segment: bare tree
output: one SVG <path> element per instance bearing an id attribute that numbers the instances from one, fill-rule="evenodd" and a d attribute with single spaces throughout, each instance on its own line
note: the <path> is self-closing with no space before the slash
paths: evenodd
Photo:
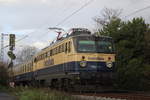
<path id="1" fill-rule="evenodd" d="M 120 9 L 114 9 L 104 8 L 101 13 L 101 16 L 97 16 L 92 19 L 96 22 L 97 27 L 96 31 L 97 30 L 104 28 L 102 27 L 108 24 L 110 22 L 112 21 L 110 20 L 114 20 L 119 18 L 122 12 L 122 10 Z"/>
<path id="2" fill-rule="evenodd" d="M 38 51 L 39 50 L 35 47 L 30 46 L 26 46 L 21 49 L 23 50 L 20 50 L 16 56 L 17 56 L 16 62 L 17 61 L 19 63 L 30 60 Z"/>

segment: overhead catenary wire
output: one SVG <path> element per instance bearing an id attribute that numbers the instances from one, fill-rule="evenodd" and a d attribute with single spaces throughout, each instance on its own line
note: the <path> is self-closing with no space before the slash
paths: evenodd
<path id="1" fill-rule="evenodd" d="M 55 25 L 57 27 L 62 24 L 67 20 L 80 11 L 93 2 L 95 0 L 89 0 L 88 2 L 83 5 L 78 9 L 76 10 L 66 17 L 61 21 Z M 40 37 L 44 35 L 46 34 L 41 34 Z"/>
<path id="2" fill-rule="evenodd" d="M 89 1 L 83 5 L 78 9 L 73 12 L 68 16 L 61 21 L 59 23 L 55 25 L 56 27 L 62 24 L 67 20 L 80 11 L 93 2 L 95 0 L 91 0 Z M 45 35 L 45 33 L 40 35 L 40 40 L 41 38 L 41 36 Z M 30 32 L 33 33 L 35 32 Z M 46 33 L 47 33 L 47 32 L 46 31 Z M 29 38 L 29 35 L 28 36 Z M 27 37 L 26 36 L 26 38 L 27 38 Z"/>
<path id="3" fill-rule="evenodd" d="M 28 35 L 25 35 L 25 36 L 15 41 L 16 42 L 18 42 L 28 37 Z"/>
<path id="4" fill-rule="evenodd" d="M 95 0 L 91 0 L 89 1 L 82 6 L 78 9 L 65 18 L 57 24 L 55 25 L 58 26 L 62 24 L 67 20 L 80 11 L 93 2 Z"/>
<path id="5" fill-rule="evenodd" d="M 80 11 L 93 2 L 95 0 L 91 0 L 89 1 L 82 6 L 80 8 L 73 12 L 68 16 L 58 23 L 57 22 L 56 27 L 62 24 L 67 20 L 73 16 Z M 129 17 L 135 14 L 150 8 L 150 6 L 148 6 L 143 8 L 142 8 L 135 11 L 125 16 L 125 18 Z M 29 38 L 31 36 L 27 35 L 22 38 L 16 41 L 17 42 L 18 42 L 26 38 Z M 35 32 L 38 30 L 35 31 L 30 33 L 30 34 Z M 42 36 L 44 35 L 43 33 Z M 47 33 L 47 32 L 46 31 L 46 33 Z M 40 34 L 40 36 L 41 36 L 41 35 Z"/>
<path id="6" fill-rule="evenodd" d="M 15 41 L 15 43 L 17 43 L 24 39 L 28 37 L 28 35 L 25 35 L 25 36 Z M 5 45 L 3 48 L 3 49 L 9 47 L 9 45 Z"/>
<path id="7" fill-rule="evenodd" d="M 83 9 L 94 1 L 95 0 L 91 0 L 89 1 L 82 6 L 78 9 L 65 18 L 57 24 L 56 23 L 56 27 L 62 24 L 67 20 L 77 13 L 81 10 Z M 140 12 L 142 11 L 150 8 L 150 6 L 148 6 L 143 8 L 142 8 L 135 11 L 131 13 L 126 16 L 125 17 L 125 18 L 130 17 L 130 16 Z"/>
<path id="8" fill-rule="evenodd" d="M 70 18 L 83 9 L 94 1 L 95 0 L 91 0 L 89 1 L 83 5 L 78 9 L 76 10 L 66 17 L 61 21 L 55 25 L 57 27 L 62 24 Z M 142 8 L 131 13 L 126 16 L 125 17 L 125 18 L 130 17 L 130 16 L 142 11 L 150 8 L 150 6 L 148 6 L 143 8 Z"/>
<path id="9" fill-rule="evenodd" d="M 148 6 L 147 6 L 143 8 L 137 10 L 123 17 L 125 17 L 126 18 L 138 13 L 147 9 L 150 9 L 150 5 Z"/>

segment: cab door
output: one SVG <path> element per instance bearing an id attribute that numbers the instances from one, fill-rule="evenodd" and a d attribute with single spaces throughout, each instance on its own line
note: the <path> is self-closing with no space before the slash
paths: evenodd
<path id="1" fill-rule="evenodd" d="M 64 66 L 64 70 L 67 74 L 71 69 L 71 65 L 70 67 L 71 63 L 70 61 L 71 59 L 71 41 L 67 41 L 65 44 L 65 55 L 64 57 L 65 61 Z"/>

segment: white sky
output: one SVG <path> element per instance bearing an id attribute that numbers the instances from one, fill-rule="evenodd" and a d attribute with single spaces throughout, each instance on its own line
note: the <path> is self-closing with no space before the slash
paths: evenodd
<path id="1" fill-rule="evenodd" d="M 35 46 L 39 48 L 42 48 L 49 44 L 49 43 L 55 36 L 54 32 L 48 30 L 49 27 L 53 27 L 73 12 L 89 1 L 90 0 L 0 0 L 0 32 L 7 33 L 12 33 L 16 34 L 17 38 L 18 39 L 26 35 L 30 35 L 28 36 L 30 37 L 23 40 L 17 44 L 18 46 L 23 45 L 31 45 Z M 123 9 L 122 16 L 128 15 L 129 14 L 139 9 L 143 8 L 147 6 L 150 6 L 150 0 L 94 0 L 91 4 L 86 7 L 62 24 L 58 27 L 61 27 L 67 29 L 74 27 L 85 27 L 90 29 L 94 29 L 95 25 L 94 21 L 91 19 L 94 17 L 100 15 L 101 10 L 105 7 L 109 8 L 122 9 Z M 129 19 L 134 17 L 138 17 L 143 16 L 147 22 L 150 20 L 150 12 L 149 14 L 150 9 L 148 9 L 127 18 Z M 6 40 L 7 42 L 7 37 Z"/>

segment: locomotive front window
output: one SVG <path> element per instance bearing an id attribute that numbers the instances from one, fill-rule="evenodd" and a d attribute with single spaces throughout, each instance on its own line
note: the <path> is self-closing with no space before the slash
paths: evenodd
<path id="1" fill-rule="evenodd" d="M 102 38 L 88 37 L 78 37 L 77 42 L 77 52 L 81 52 L 82 54 L 82 52 L 87 53 L 114 53 L 114 48 L 113 43 L 111 38 Z"/>
<path id="2" fill-rule="evenodd" d="M 95 52 L 96 50 L 95 41 L 85 40 L 79 40 L 78 43 L 78 51 L 81 52 Z"/>
<path id="3" fill-rule="evenodd" d="M 112 42 L 108 41 L 97 41 L 97 52 L 100 53 L 104 53 L 102 52 L 107 53 L 113 53 L 114 52 L 114 48 Z"/>

